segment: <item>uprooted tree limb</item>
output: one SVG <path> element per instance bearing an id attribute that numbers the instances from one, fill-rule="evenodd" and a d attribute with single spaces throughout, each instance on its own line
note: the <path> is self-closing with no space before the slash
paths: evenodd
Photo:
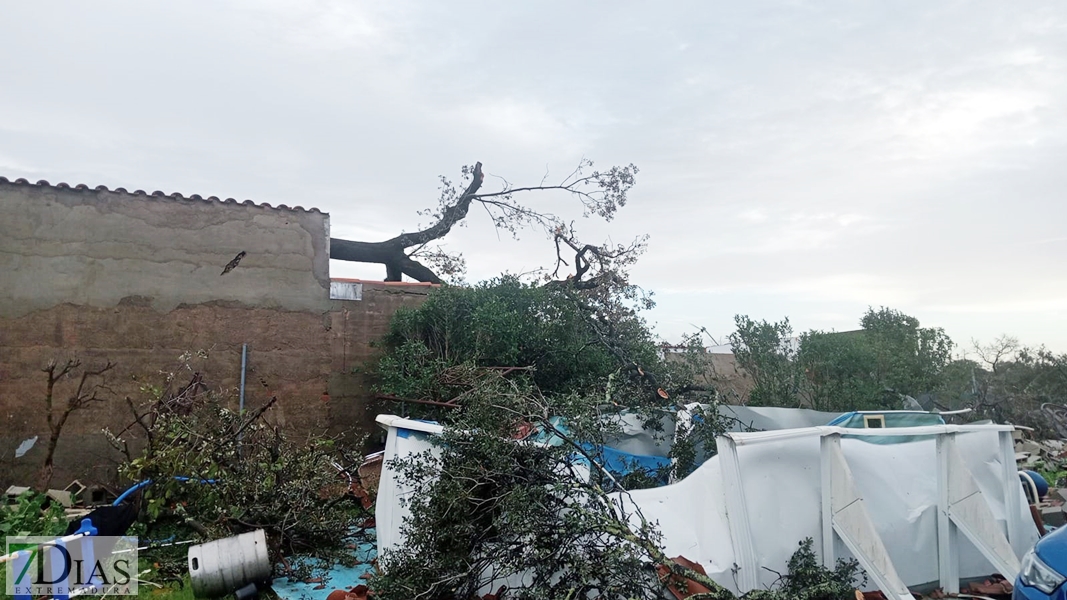
<path id="1" fill-rule="evenodd" d="M 150 480 L 156 482 L 144 490 L 144 518 L 149 528 L 167 531 L 177 527 L 186 536 L 190 527 L 202 536 L 216 538 L 264 528 L 272 558 L 279 561 L 283 555 L 301 553 L 331 560 L 348 560 L 351 526 L 367 517 L 346 467 L 358 460 L 340 447 L 341 439 L 311 434 L 307 439 L 293 439 L 268 418 L 280 402 L 275 395 L 245 412 L 234 410 L 234 399 L 211 391 L 192 395 L 174 394 L 150 398 L 139 407 L 129 402 L 138 423 L 126 429 L 127 435 L 152 440 L 152 444 L 131 444 L 141 452 L 131 457 L 126 437 L 108 435 L 112 446 L 128 454 L 128 459 L 120 468 L 120 475 L 132 481 Z M 184 556 L 168 555 L 164 566 L 167 574 L 179 574 L 186 569 Z M 312 568 L 310 564 L 293 567 L 304 575 Z M 189 391 L 205 383 L 196 375 Z M 352 439 L 353 446 L 359 447 L 362 439 Z"/>
<path id="2" fill-rule="evenodd" d="M 464 166 L 461 173 L 470 180 L 462 191 L 443 177 L 439 208 L 419 213 L 435 218 L 431 225 L 414 232 L 402 234 L 381 242 L 368 242 L 331 238 L 330 258 L 347 261 L 384 264 L 387 270 L 386 281 L 400 281 L 404 275 L 421 282 L 442 283 L 440 274 L 454 275 L 463 270 L 463 258 L 429 246 L 446 236 L 467 217 L 471 206 L 476 203 L 485 208 L 497 230 L 504 230 L 515 236 L 521 228 L 538 227 L 555 240 L 558 258 L 561 242 L 575 251 L 576 280 L 581 280 L 593 260 L 618 259 L 627 247 L 609 248 L 577 243 L 573 227 L 552 213 L 529 206 L 516 200 L 514 195 L 532 192 L 559 192 L 572 195 L 581 203 L 585 216 L 596 216 L 610 221 L 618 209 L 624 206 L 638 170 L 636 166 L 614 167 L 606 171 L 590 171 L 593 162 L 583 159 L 575 170 L 557 184 L 514 187 L 504 179 L 501 190 L 480 193 L 485 178 L 480 161 L 472 167 Z M 431 266 L 421 263 L 418 258 L 430 262 Z"/>
<path id="3" fill-rule="evenodd" d="M 572 487 L 595 498 L 597 502 L 584 510 L 598 506 L 604 509 L 599 521 L 600 531 L 632 545 L 646 556 L 656 568 L 661 584 L 686 592 L 686 600 L 739 600 L 737 596 L 710 578 L 699 564 L 680 557 L 670 559 L 660 546 L 656 529 L 612 474 L 582 445 L 552 423 L 544 410 L 528 415 L 519 415 L 506 406 L 497 406 L 499 410 L 511 413 L 524 422 L 529 421 L 558 437 L 589 465 L 599 472 L 603 479 L 611 482 L 617 493 L 611 494 L 593 479 L 583 481 Z M 850 591 L 852 580 L 857 573 L 856 562 L 838 561 L 838 572 L 807 568 L 807 573 L 798 573 L 796 567 L 797 560 L 804 560 L 811 549 L 811 539 L 801 542 L 801 549 L 790 562 L 791 574 L 780 578 L 788 589 L 772 590 L 754 590 L 741 596 L 741 600 L 815 600 L 840 597 L 841 593 Z M 795 585 L 789 588 L 790 578 L 813 576 L 821 581 L 808 582 L 801 590 Z M 576 510 L 583 510 L 581 503 L 576 503 Z"/>
<path id="4" fill-rule="evenodd" d="M 439 452 L 418 453 L 395 459 L 392 466 L 412 492 L 404 501 L 412 513 L 403 526 L 404 542 L 379 556 L 380 574 L 369 583 L 382 600 L 415 598 L 456 599 L 476 597 L 485 589 L 497 589 L 505 580 L 514 587 L 505 590 L 508 598 L 662 598 L 664 585 L 705 600 L 737 600 L 738 596 L 711 578 L 695 563 L 666 556 L 658 527 L 645 516 L 615 475 L 602 465 L 590 447 L 600 443 L 605 423 L 591 417 L 592 398 L 548 398 L 519 380 L 486 375 L 435 442 Z M 854 562 L 840 563 L 835 571 L 821 568 L 808 540 L 804 541 L 775 590 L 755 590 L 741 597 L 747 600 L 834 600 L 851 596 L 858 567 Z M 532 425 L 557 438 L 561 443 L 532 443 L 517 440 L 514 434 Z M 553 418 L 565 415 L 567 427 L 558 427 Z"/>
<path id="5" fill-rule="evenodd" d="M 439 451 L 397 456 L 388 466 L 410 492 L 397 499 L 411 511 L 402 526 L 402 541 L 379 556 L 379 574 L 369 583 L 380 600 L 465 600 L 495 588 L 510 599 L 663 598 L 664 586 L 713 600 L 736 600 L 736 596 L 688 561 L 666 557 L 657 525 L 645 518 L 627 492 L 691 473 L 704 455 L 715 452 L 715 437 L 728 426 L 713 405 L 690 424 L 679 424 L 671 440 L 669 468 L 610 471 L 599 461 L 607 440 L 623 434 L 623 415 L 641 417 L 652 435 L 665 430 L 663 411 L 666 401 L 682 402 L 695 385 L 687 371 L 660 356 L 652 333 L 637 311 L 652 306 L 651 296 L 629 281 L 628 270 L 644 248 L 645 237 L 623 246 L 586 244 L 563 219 L 514 201 L 513 193 L 555 190 L 576 195 L 586 212 L 610 220 L 632 186 L 636 167 L 583 175 L 580 168 L 557 186 L 513 187 L 506 182 L 501 192 L 484 193 L 481 163 L 463 173 L 472 178 L 462 193 L 445 180 L 441 206 L 431 227 L 384 242 L 356 247 L 369 252 L 336 257 L 387 264 L 390 280 L 406 275 L 430 282 L 410 269 L 429 243 L 445 237 L 476 201 L 490 213 L 497 228 L 515 233 L 519 227 L 540 227 L 555 245 L 555 268 L 542 269 L 543 281 L 533 284 L 511 274 L 472 286 L 446 286 L 415 310 L 397 313 L 381 343 L 384 352 L 374 365 L 379 399 L 402 404 L 402 414 L 434 419 L 446 426 L 434 442 Z M 852 595 L 853 563 L 829 572 L 815 558 L 804 542 L 774 591 L 756 590 L 744 596 L 748 600 L 835 599 Z M 553 439 L 530 443 L 534 430 Z M 343 253 L 347 245 L 334 240 L 334 249 Z"/>

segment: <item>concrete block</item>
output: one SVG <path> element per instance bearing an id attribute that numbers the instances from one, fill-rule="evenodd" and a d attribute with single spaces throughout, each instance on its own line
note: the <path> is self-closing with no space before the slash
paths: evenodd
<path id="1" fill-rule="evenodd" d="M 1040 509 L 1042 521 L 1045 523 L 1056 527 L 1060 527 L 1067 523 L 1067 515 L 1063 511 L 1063 506 L 1048 506 Z"/>
<path id="2" fill-rule="evenodd" d="M 1042 453 L 1043 447 L 1039 443 L 1027 440 L 1024 440 L 1015 444 L 1015 448 L 1016 452 L 1027 452 L 1034 455 Z"/>
<path id="3" fill-rule="evenodd" d="M 18 497 L 31 489 L 29 487 L 17 486 L 11 485 L 5 492 L 5 496 L 7 503 L 12 504 L 16 503 Z"/>

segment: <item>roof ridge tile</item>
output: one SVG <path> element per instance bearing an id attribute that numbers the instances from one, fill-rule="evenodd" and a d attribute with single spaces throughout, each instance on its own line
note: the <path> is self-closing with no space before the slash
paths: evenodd
<path id="1" fill-rule="evenodd" d="M 237 204 L 273 210 L 325 214 L 319 209 L 314 207 L 306 208 L 299 206 L 290 207 L 284 203 L 273 207 L 269 202 L 257 203 L 252 200 L 237 201 L 233 198 L 227 198 L 223 200 L 216 196 L 203 197 L 196 193 L 187 197 L 178 192 L 167 194 L 158 190 L 149 194 L 143 190 L 139 189 L 131 193 L 124 186 L 111 189 L 104 185 L 92 187 L 85 184 L 78 184 L 74 186 L 61 182 L 54 185 L 43 179 L 33 183 L 25 178 L 11 180 L 4 176 L 0 176 L 0 184 L 34 186 L 76 191 L 101 193 L 105 192 L 135 196 L 168 198 L 178 200 L 199 200 L 224 204 Z"/>

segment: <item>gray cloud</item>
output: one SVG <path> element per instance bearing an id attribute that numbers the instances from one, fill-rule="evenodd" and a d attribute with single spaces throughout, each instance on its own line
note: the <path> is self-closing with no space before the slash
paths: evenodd
<path id="1" fill-rule="evenodd" d="M 865 306 L 887 304 L 946 328 L 959 342 L 1014 332 L 1025 341 L 1067 350 L 1067 277 L 1059 267 L 1067 253 L 1067 212 L 1061 199 L 1067 180 L 1067 9 L 1054 5 L 1020 6 L 991 3 L 674 3 L 302 2 L 283 0 L 157 5 L 115 0 L 82 5 L 41 2 L 6 5 L 0 37 L 0 172 L 8 176 L 218 195 L 319 207 L 331 213 L 335 234 L 377 240 L 417 225 L 416 210 L 435 204 L 438 174 L 457 177 L 459 166 L 482 160 L 488 172 L 519 182 L 563 175 L 584 155 L 603 165 L 634 162 L 642 168 L 631 204 L 612 225 L 582 224 L 591 237 L 622 240 L 647 232 L 653 237 L 636 279 L 659 294 L 660 307 L 650 315 L 662 336 L 674 340 L 694 322 L 725 334 L 736 312 L 771 318 L 789 315 L 798 328 L 854 328 Z M 483 215 L 476 215 L 447 244 L 467 254 L 473 280 L 537 267 L 549 260 L 549 248 L 536 232 L 499 240 Z M 380 277 L 379 268 L 335 264 L 338 273 Z M 561 214 L 578 214 L 560 197 L 538 199 Z"/>

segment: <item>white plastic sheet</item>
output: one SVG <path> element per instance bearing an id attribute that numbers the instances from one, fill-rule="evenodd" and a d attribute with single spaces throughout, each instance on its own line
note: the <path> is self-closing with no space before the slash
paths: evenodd
<path id="1" fill-rule="evenodd" d="M 778 576 L 767 569 L 785 573 L 788 560 L 801 540 L 812 537 L 817 554 L 822 544 L 820 470 L 820 437 L 816 432 L 833 428 L 812 428 L 809 435 L 768 437 L 764 434 L 734 434 L 743 496 L 749 518 L 748 526 L 758 563 L 759 588 L 771 585 Z M 899 444 L 874 444 L 857 437 L 844 437 L 841 445 L 858 491 L 866 503 L 875 526 L 901 578 L 910 587 L 938 581 L 937 511 L 938 491 L 936 445 L 934 436 Z M 712 458 L 686 479 L 667 487 L 629 492 L 631 498 L 648 520 L 659 523 L 667 556 L 681 555 L 702 564 L 713 579 L 737 593 L 749 590 L 739 588 L 740 577 L 733 567 L 740 562 L 730 532 L 726 493 L 720 455 Z M 960 451 L 1002 531 L 1006 532 L 1005 493 L 1023 494 L 1017 480 L 1004 481 L 997 430 L 957 434 Z M 959 573 L 962 578 L 989 576 L 996 571 L 967 539 L 960 539 Z M 1023 500 L 1017 518 L 1027 524 L 1020 547 L 1029 547 L 1039 539 Z M 837 558 L 851 556 L 839 539 L 834 544 Z M 908 433 L 943 428 L 909 428 Z"/>
<path id="2" fill-rule="evenodd" d="M 625 498 L 660 527 L 667 556 L 684 556 L 703 565 L 710 577 L 735 592 L 749 591 L 743 581 L 758 581 L 757 587 L 769 587 L 778 577 L 772 570 L 782 573 L 801 540 L 812 537 L 817 555 L 822 547 L 822 503 L 820 438 L 829 434 L 843 435 L 841 446 L 855 485 L 901 579 L 910 587 L 938 582 L 937 506 L 938 498 L 936 435 L 955 430 L 959 451 L 997 522 L 998 530 L 1009 533 L 1018 555 L 1038 539 L 1012 465 L 1005 467 L 999 437 L 1003 426 L 944 426 L 887 430 L 849 430 L 825 426 L 772 432 L 730 434 L 730 445 L 736 448 L 736 473 L 740 486 L 730 486 L 724 476 L 723 455 L 713 457 L 687 478 L 666 487 L 629 492 Z M 399 500 L 406 493 L 390 466 L 391 458 L 434 448 L 426 437 L 440 431 L 440 426 L 383 415 L 377 419 L 389 432 L 377 504 L 378 549 L 380 554 L 402 542 L 400 529 L 407 512 Z M 988 576 L 996 571 L 969 541 L 959 536 L 959 575 L 963 578 Z M 907 435 L 905 443 L 875 444 L 862 439 L 868 434 L 885 435 L 895 433 Z M 729 515 L 730 495 L 743 503 L 745 515 Z M 757 564 L 746 565 L 740 544 L 748 544 Z M 836 557 L 851 556 L 839 539 L 834 544 Z M 1009 504 L 1017 508 L 1010 519 L 1006 511 Z M 1008 503 L 1006 494 L 1017 495 Z"/>
<path id="3" fill-rule="evenodd" d="M 842 413 L 826 412 L 804 409 L 773 407 L 758 407 L 719 405 L 718 410 L 719 414 L 734 420 L 732 431 L 742 431 L 746 428 L 765 431 L 809 427 L 827 425 Z"/>

